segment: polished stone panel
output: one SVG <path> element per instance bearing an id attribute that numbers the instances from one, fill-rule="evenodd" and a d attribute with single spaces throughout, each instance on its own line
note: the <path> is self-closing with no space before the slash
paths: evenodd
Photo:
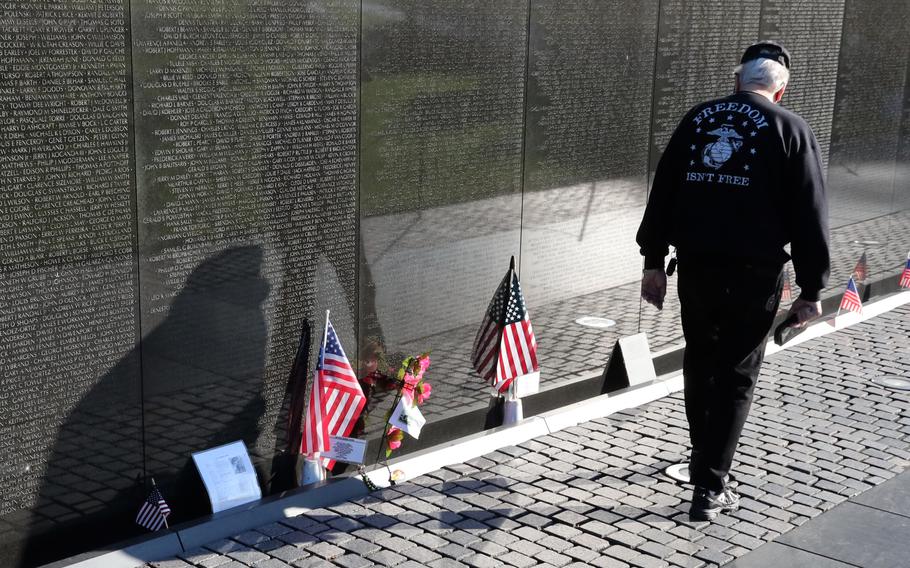
<path id="1" fill-rule="evenodd" d="M 745 47 L 755 42 L 758 35 L 761 0 L 711 0 L 707 1 L 669 0 L 660 3 L 651 121 L 650 150 L 650 171 L 653 172 L 670 137 L 685 113 L 694 105 L 732 93 L 735 85 L 732 73 Z M 655 347 L 682 343 L 682 329 L 679 322 L 674 277 L 668 283 L 667 301 L 662 311 L 642 302 L 640 309 L 640 331 L 648 333 Z M 637 288 L 637 281 L 632 286 Z"/>
<path id="2" fill-rule="evenodd" d="M 810 124 L 818 140 L 822 153 L 823 164 L 827 166 L 830 144 L 837 82 L 833 79 L 837 76 L 845 0 L 813 0 L 797 3 L 784 0 L 763 0 L 762 5 L 759 38 L 780 41 L 791 53 L 791 78 L 781 104 L 800 115 Z"/>
<path id="3" fill-rule="evenodd" d="M 856 503 L 898 515 L 910 516 L 910 472 L 905 472 L 892 479 L 859 495 L 852 500 Z"/>
<path id="4" fill-rule="evenodd" d="M 762 0 L 708 0 L 704 1 L 680 0 L 661 1 L 657 49 L 657 60 L 655 80 L 652 143 L 652 168 L 656 167 L 656 163 L 680 119 L 693 106 L 701 102 L 731 93 L 734 87 L 732 72 L 746 46 L 757 41 Z"/>
<path id="5" fill-rule="evenodd" d="M 271 463 L 273 455 L 285 451 L 289 376 L 302 326 L 309 324 L 320 337 L 327 307 L 349 353 L 356 354 L 354 327 L 356 252 L 357 37 L 360 2 L 341 0 L 317 2 L 277 0 L 222 3 L 191 1 L 172 3 L 137 0 L 131 5 L 135 68 L 140 270 L 147 469 L 182 505 L 174 520 L 186 519 L 206 511 L 206 498 L 194 476 L 189 453 L 243 438 L 262 473 L 265 487 L 279 473 Z"/>
<path id="6" fill-rule="evenodd" d="M 895 167 L 898 148 L 901 110 L 903 106 L 908 53 L 904 43 L 910 32 L 910 6 L 902 0 L 875 2 L 848 2 L 844 14 L 843 37 L 837 80 L 838 84 L 829 170 L 829 184 L 832 227 L 856 223 L 891 213 L 894 194 Z M 885 240 L 886 234 L 870 235 L 860 240 Z"/>
<path id="7" fill-rule="evenodd" d="M 910 518 L 847 502 L 778 538 L 779 543 L 850 564 L 855 566 L 872 567 L 897 567 L 906 565 L 906 560 L 910 554 Z"/>
<path id="8" fill-rule="evenodd" d="M 910 214 L 910 57 L 908 57 L 905 76 L 902 121 L 902 125 L 897 158 L 897 166 L 895 176 L 895 195 L 893 208 L 895 212 L 903 211 Z"/>
<path id="9" fill-rule="evenodd" d="M 521 268 L 525 297 L 531 305 L 535 334 L 549 348 L 541 351 L 542 378 L 546 384 L 589 371 L 609 355 L 609 348 L 620 335 L 635 333 L 638 327 L 638 287 L 621 287 L 640 276 L 641 260 L 633 241 L 647 197 L 648 148 L 657 20 L 657 3 L 629 3 L 618 1 L 575 0 L 570 2 L 534 2 L 531 14 Z M 596 308 L 605 312 L 578 312 L 576 298 L 589 294 L 603 295 L 609 288 L 612 302 Z M 580 327 L 573 320 L 586 315 L 612 318 L 618 325 L 603 331 Z M 566 358 L 564 349 L 552 349 L 553 345 L 569 345 L 591 351 L 586 356 Z M 562 317 L 548 317 L 551 312 L 562 312 Z"/>
<path id="10" fill-rule="evenodd" d="M 138 338 L 135 272 L 129 85 L 130 67 L 125 3 L 119 0 L 98 0 L 88 12 L 81 3 L 23 0 L 0 10 L 2 49 L 0 67 L 0 299 L 0 527 L 0 566 L 37 565 L 65 554 L 99 542 L 84 526 L 111 522 L 112 511 L 142 467 L 138 360 L 132 348 Z M 124 533 L 115 527 L 114 538 Z"/>
<path id="11" fill-rule="evenodd" d="M 817 568 L 854 568 L 853 565 L 845 563 L 775 542 L 769 542 L 764 545 L 727 565 L 730 568 L 766 568 L 770 566 L 777 568 L 804 568 L 808 567 Z"/>
<path id="12" fill-rule="evenodd" d="M 434 361 L 430 373 L 438 377 L 426 415 L 431 422 L 477 405 L 485 406 L 489 395 L 470 367 L 470 348 L 493 292 L 508 268 L 510 255 L 518 255 L 521 218 L 521 181 L 528 2 L 513 0 L 490 2 L 435 0 L 381 0 L 364 7 L 361 84 L 361 236 L 364 256 L 361 261 L 361 339 L 368 351 L 381 344 L 387 352 L 415 355 L 432 349 Z M 381 419 L 373 419 L 373 426 L 381 428 Z M 376 403 L 384 413 L 387 402 Z"/>

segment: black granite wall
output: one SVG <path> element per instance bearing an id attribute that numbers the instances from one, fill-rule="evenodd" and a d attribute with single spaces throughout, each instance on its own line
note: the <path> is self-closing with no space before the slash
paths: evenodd
<path id="1" fill-rule="evenodd" d="M 288 410 L 302 380 L 289 378 L 303 328 L 318 331 L 327 308 L 353 362 L 381 348 L 391 356 L 432 350 L 433 395 L 424 411 L 432 426 L 487 408 L 489 392 L 470 370 L 470 343 L 492 293 L 515 254 L 538 340 L 545 389 L 598 372 L 617 336 L 646 330 L 655 349 L 680 342 L 681 332 L 672 308 L 660 315 L 640 308 L 637 295 L 640 260 L 632 238 L 646 202 L 649 175 L 678 119 L 691 104 L 729 91 L 741 49 L 760 38 L 781 39 L 793 52 L 793 79 L 783 103 L 807 118 L 821 142 L 830 183 L 835 270 L 829 293 L 836 294 L 859 255 L 867 251 L 873 276 L 891 275 L 910 246 L 910 9 L 904 0 L 808 0 L 513 1 L 203 0 L 20 0 L 0 3 L 0 566 L 33 566 L 143 533 L 132 520 L 154 476 L 181 522 L 206 514 L 206 498 L 189 462 L 189 453 L 241 438 L 254 456 L 266 493 L 287 486 Z M 616 325 L 596 332 L 575 323 L 586 314 L 612 318 Z M 385 399 L 379 397 L 366 435 L 377 435 Z M 426 437 L 438 442 L 461 429 Z"/>

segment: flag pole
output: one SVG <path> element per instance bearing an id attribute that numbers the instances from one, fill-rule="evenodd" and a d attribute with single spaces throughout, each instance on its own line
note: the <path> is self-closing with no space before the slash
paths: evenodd
<path id="1" fill-rule="evenodd" d="M 324 364 L 324 354 L 326 347 L 329 322 L 330 310 L 326 309 L 326 314 L 323 339 L 320 347 L 319 364 Z M 318 451 L 313 457 L 316 459 L 316 462 L 321 470 L 325 470 L 322 466 L 322 460 L 318 458 Z M 319 388 L 318 383 L 314 388 Z M 318 378 L 314 376 L 314 382 Z M 322 418 L 326 420 L 326 417 Z"/>
<path id="2" fill-rule="evenodd" d="M 841 311 L 841 307 L 843 303 L 843 296 L 842 294 L 842 299 L 840 303 L 837 311 L 834 317 L 834 321 L 836 321 L 836 319 L 839 315 Z M 850 280 L 852 280 L 852 274 L 848 280 L 848 283 L 847 288 L 849 288 Z M 846 293 L 846 292 L 847 291 L 843 292 Z"/>
<path id="3" fill-rule="evenodd" d="M 322 342 L 323 348 L 327 339 L 327 330 L 329 323 L 329 319 L 330 311 L 328 308 L 326 311 L 326 317 L 324 329 L 324 330 L 323 344 Z"/>
<path id="4" fill-rule="evenodd" d="M 514 425 L 523 419 L 523 409 L 522 401 L 516 395 L 516 389 L 515 385 L 516 381 L 519 377 L 514 377 L 510 383 L 503 401 L 503 425 Z M 513 254 L 510 259 L 510 265 L 508 279 L 508 285 L 509 297 L 511 297 L 513 280 L 515 279 L 515 257 Z M 508 308 L 509 301 L 503 302 L 503 311 L 502 320 L 504 323 Z"/>
<path id="5" fill-rule="evenodd" d="M 507 299 L 511 296 L 512 283 L 515 273 L 515 257 L 513 254 L 510 259 L 510 266 L 508 276 L 508 285 L 507 292 L 508 290 Z M 502 313 L 500 317 L 501 321 L 505 322 L 506 315 L 508 312 L 508 307 L 509 303 L 508 300 L 503 302 Z"/>
<path id="6" fill-rule="evenodd" d="M 326 480 L 326 471 L 320 458 L 317 451 L 313 454 L 308 454 L 305 458 L 302 467 L 301 478 L 299 483 L 301 486 L 320 482 Z M 330 310 L 327 309 L 324 330 L 323 339 L 320 346 L 320 351 L 317 366 L 323 362 L 324 353 L 326 346 L 328 326 L 329 322 Z M 312 389 L 319 389 L 318 376 L 318 370 L 314 373 Z"/>
<path id="7" fill-rule="evenodd" d="M 324 353 L 326 348 L 327 338 L 327 334 L 329 323 L 330 310 L 328 308 L 326 311 L 326 316 L 324 328 L 324 334 L 320 349 L 320 357 L 319 362 L 324 365 Z M 322 459 L 316 459 L 320 467 L 322 468 Z M 327 417 L 323 417 L 323 419 L 327 419 Z"/>
<path id="8" fill-rule="evenodd" d="M 515 270 L 515 256 L 511 254 L 510 261 L 510 265 L 507 277 L 506 299 L 502 304 L 502 311 L 499 317 L 501 322 L 505 322 L 506 317 L 508 310 L 509 301 L 508 300 L 511 296 L 512 283 Z M 499 342 L 501 343 L 503 335 L 500 329 L 499 336 Z M 507 390 L 511 393 L 513 380 Z M 504 400 L 508 400 L 509 394 L 503 396 Z M 504 424 L 509 423 L 504 414 Z M 498 392 L 496 396 L 500 396 L 502 394 Z"/>
<path id="9" fill-rule="evenodd" d="M 383 427 L 376 459 L 376 463 L 385 466 L 389 474 L 389 484 L 394 486 L 393 473 L 388 464 L 388 457 L 382 458 L 385 447 L 385 443 L 388 437 L 389 423 L 389 419 L 387 419 Z M 403 390 L 406 384 L 405 379 L 398 381 L 398 386 L 395 397 L 392 404 L 389 416 L 394 412 L 403 396 Z"/>
<path id="10" fill-rule="evenodd" d="M 383 453 L 385 450 L 385 443 L 388 436 L 389 422 L 387 419 L 383 428 L 376 459 L 376 463 L 382 466 L 384 465 L 388 471 L 389 475 L 389 484 L 394 486 L 395 482 L 392 478 L 393 474 L 388 464 L 388 457 L 383 458 Z M 403 395 L 404 380 L 399 384 L 397 392 L 392 404 L 391 411 L 393 413 L 397 407 Z"/>
<path id="11" fill-rule="evenodd" d="M 169 524 L 168 524 L 166 516 L 162 515 L 162 519 L 164 523 L 166 529 L 170 530 Z M 153 477 L 152 476 L 151 481 L 154 490 L 157 490 L 157 485 Z M 160 491 L 159 494 L 160 496 Z"/>

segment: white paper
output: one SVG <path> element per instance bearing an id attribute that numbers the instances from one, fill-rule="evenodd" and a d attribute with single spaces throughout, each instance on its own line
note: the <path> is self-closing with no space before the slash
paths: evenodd
<path id="1" fill-rule="evenodd" d="M 513 382 L 514 386 L 514 393 L 517 398 L 520 398 L 539 393 L 540 374 L 539 370 L 525 375 L 516 377 Z"/>
<path id="2" fill-rule="evenodd" d="M 619 342 L 623 357 L 630 386 L 634 386 L 655 380 L 657 377 L 650 350 L 649 344 L 645 332 L 621 338 Z"/>
<path id="3" fill-rule="evenodd" d="M 192 456 L 209 496 L 214 513 L 261 499 L 262 495 L 251 460 L 243 442 L 239 440 L 228 444 L 195 453 Z"/>
<path id="4" fill-rule="evenodd" d="M 367 445 L 366 441 L 360 439 L 337 436 L 330 436 L 330 450 L 325 452 L 320 452 L 320 457 L 342 462 L 362 465 L 364 462 L 364 457 Z"/>
<path id="5" fill-rule="evenodd" d="M 392 414 L 389 420 L 389 424 L 400 429 L 414 438 L 418 439 L 423 426 L 426 421 L 416 404 L 414 404 L 406 397 L 402 397 Z"/>

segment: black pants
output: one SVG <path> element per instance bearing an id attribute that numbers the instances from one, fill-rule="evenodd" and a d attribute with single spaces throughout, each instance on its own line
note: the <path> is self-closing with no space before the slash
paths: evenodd
<path id="1" fill-rule="evenodd" d="M 779 305 L 782 280 L 781 267 L 747 265 L 713 266 L 680 259 L 678 288 L 686 347 L 684 357 L 684 385 L 686 409 L 692 448 L 690 474 L 693 484 L 719 492 L 730 470 L 737 445 L 751 405 L 755 385 L 762 363 L 766 339 Z"/>

